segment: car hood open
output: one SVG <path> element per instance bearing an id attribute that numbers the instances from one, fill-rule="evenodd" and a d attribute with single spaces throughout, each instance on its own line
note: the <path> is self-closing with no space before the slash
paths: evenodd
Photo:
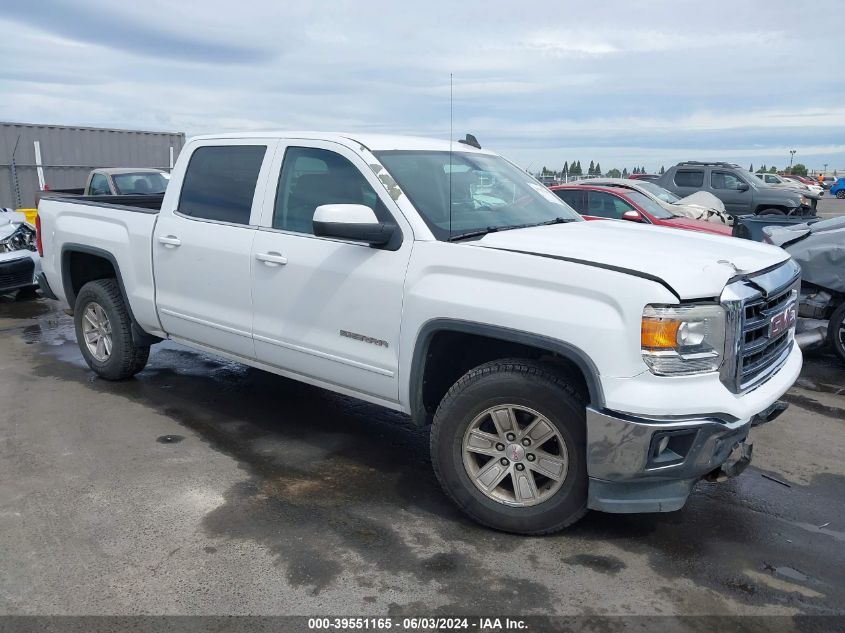
<path id="1" fill-rule="evenodd" d="M 490 248 L 608 268 L 640 276 L 657 278 L 670 287 L 680 299 L 709 298 L 719 296 L 730 278 L 770 268 L 789 259 L 789 255 L 778 247 L 734 238 L 653 226 L 644 226 L 622 221 L 574 222 L 491 233 L 478 240 L 463 243 L 476 247 Z"/>

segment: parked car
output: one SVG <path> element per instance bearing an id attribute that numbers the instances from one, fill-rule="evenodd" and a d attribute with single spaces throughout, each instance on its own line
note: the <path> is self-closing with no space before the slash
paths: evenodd
<path id="1" fill-rule="evenodd" d="M 665 231 L 633 222 L 586 222 L 543 185 L 492 151 L 443 141 L 379 135 L 246 133 L 192 138 L 180 154 L 159 213 L 95 198 L 42 197 L 38 217 L 43 291 L 72 307 L 79 349 L 89 368 L 106 380 L 123 380 L 144 369 L 152 345 L 165 338 L 255 367 L 410 414 L 418 425 L 432 424 L 430 458 L 446 493 L 472 518 L 494 528 L 524 534 L 549 533 L 576 522 L 589 508 L 611 512 L 665 512 L 680 509 L 701 477 L 717 480 L 740 473 L 751 460 L 750 426 L 774 419 L 787 405 L 778 401 L 800 374 L 802 356 L 782 315 L 791 313 L 800 270 L 784 250 L 768 245 L 687 231 Z M 743 344 L 751 337 L 756 342 L 751 356 Z"/>
<path id="2" fill-rule="evenodd" d="M 671 213 L 660 204 L 639 191 L 627 190 L 612 186 L 604 187 L 580 184 L 554 186 L 549 189 L 588 220 L 607 219 L 622 220 L 727 236 L 731 235 L 732 231 L 730 227 L 701 220 L 697 220 Z"/>
<path id="3" fill-rule="evenodd" d="M 829 192 L 837 198 L 841 199 L 845 198 L 845 177 L 840 177 L 830 188 Z"/>
<path id="4" fill-rule="evenodd" d="M 797 180 L 794 180 L 787 176 L 781 176 L 777 174 L 765 173 L 754 173 L 756 177 L 770 186 L 791 188 L 800 192 L 808 192 L 813 199 L 817 199 L 823 195 L 823 190 L 818 184 L 814 185 L 807 185 Z"/>
<path id="5" fill-rule="evenodd" d="M 794 174 L 790 174 L 783 176 L 789 178 L 794 179 L 804 184 L 809 185 L 813 185 L 818 186 L 818 181 L 811 178 L 807 176 L 803 176 Z"/>
<path id="6" fill-rule="evenodd" d="M 170 175 L 163 170 L 148 168 L 99 168 L 93 170 L 88 174 L 85 186 L 81 188 L 75 188 L 47 190 L 54 194 L 94 196 L 160 195 L 164 194 Z"/>
<path id="7" fill-rule="evenodd" d="M 1 209 L 0 214 L 0 294 L 21 291 L 25 293 L 34 291 L 37 287 L 36 275 L 40 272 L 40 259 L 37 254 L 35 241 L 36 233 L 34 227 L 28 224 L 24 215 L 7 209 Z"/>
<path id="8" fill-rule="evenodd" d="M 764 229 L 764 242 L 779 245 L 789 252 L 802 269 L 796 340 L 803 350 L 827 345 L 845 364 L 845 217 L 838 217 L 812 223 L 785 227 L 768 227 Z"/>
<path id="9" fill-rule="evenodd" d="M 640 192 L 662 206 L 670 214 L 729 226 L 733 224 L 733 217 L 725 211 L 724 204 L 717 198 L 708 192 L 698 192 L 682 199 L 654 182 L 639 180 L 604 178 L 597 178 L 585 184 L 605 187 L 609 187 Z"/>
<path id="10" fill-rule="evenodd" d="M 710 192 L 724 202 L 727 212 L 735 216 L 749 213 L 765 215 L 815 215 L 816 200 L 807 195 L 791 189 L 771 187 L 743 168 L 731 163 L 715 162 L 687 161 L 670 167 L 656 183 L 682 197 L 698 191 Z"/>

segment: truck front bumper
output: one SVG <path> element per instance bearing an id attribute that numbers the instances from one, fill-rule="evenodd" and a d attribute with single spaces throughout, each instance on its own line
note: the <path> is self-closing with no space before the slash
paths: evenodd
<path id="1" fill-rule="evenodd" d="M 702 417 L 648 419 L 605 410 L 587 409 L 587 466 L 589 478 L 589 492 L 588 505 L 591 509 L 616 513 L 666 512 L 678 510 L 684 505 L 695 483 L 705 476 L 718 481 L 737 475 L 750 463 L 752 446 L 748 439 L 749 430 L 754 425 L 772 420 L 785 410 L 786 404 L 778 401 L 753 418 L 729 421 Z"/>

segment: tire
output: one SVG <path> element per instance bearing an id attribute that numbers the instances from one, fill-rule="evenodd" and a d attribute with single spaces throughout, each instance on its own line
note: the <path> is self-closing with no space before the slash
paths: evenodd
<path id="1" fill-rule="evenodd" d="M 845 302 L 842 302 L 834 311 L 828 324 L 828 343 L 841 362 L 845 363 Z"/>
<path id="2" fill-rule="evenodd" d="M 759 211 L 757 215 L 764 216 L 782 216 L 786 215 L 782 210 L 774 208 L 766 208 Z"/>
<path id="3" fill-rule="evenodd" d="M 541 363 L 519 359 L 491 361 L 468 372 L 453 385 L 441 402 L 434 417 L 431 438 L 431 453 L 434 470 L 445 492 L 463 512 L 479 523 L 495 529 L 518 534 L 537 535 L 553 533 L 575 523 L 587 513 L 586 412 L 584 400 L 566 379 Z M 490 445 L 486 455 L 477 455 L 464 449 L 471 430 L 500 429 L 488 412 L 493 408 L 498 414 L 507 406 L 514 407 L 506 419 L 515 420 L 520 434 Z M 498 470 L 505 453 L 511 458 L 508 472 L 492 493 L 485 493 L 474 481 L 489 466 Z M 515 477 L 524 484 L 522 490 L 530 489 L 525 476 L 531 476 L 535 501 L 521 502 L 515 490 Z M 556 460 L 554 467 L 561 476 L 554 480 L 537 473 L 540 464 L 552 464 Z M 529 435 L 537 436 L 537 444 L 523 449 L 521 445 Z M 551 440 L 540 441 L 541 432 L 552 432 Z M 537 424 L 530 430 L 532 418 Z"/>
<path id="4" fill-rule="evenodd" d="M 141 371 L 146 365 L 149 355 L 149 346 L 139 346 L 134 344 L 131 331 L 131 320 L 117 282 L 113 279 L 101 279 L 86 283 L 77 295 L 74 308 L 74 317 L 76 334 L 79 347 L 86 362 L 93 371 L 104 379 L 117 381 L 127 379 Z M 90 349 L 85 337 L 92 341 L 98 341 L 94 349 Z M 110 345 L 105 343 L 105 338 L 110 338 Z M 102 347 L 98 347 L 100 339 L 104 341 Z M 96 321 L 100 326 L 93 326 Z"/>
<path id="5" fill-rule="evenodd" d="M 837 199 L 845 199 L 845 190 L 839 190 L 841 191 L 837 191 L 835 195 Z"/>

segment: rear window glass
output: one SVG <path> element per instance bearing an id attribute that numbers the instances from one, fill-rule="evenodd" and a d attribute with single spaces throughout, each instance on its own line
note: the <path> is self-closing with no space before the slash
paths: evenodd
<path id="1" fill-rule="evenodd" d="M 192 217 L 239 224 L 248 224 L 259 171 L 266 151 L 266 146 L 231 145 L 227 146 L 199 147 L 192 155 L 184 178 L 180 199 L 179 212 Z"/>
<path id="2" fill-rule="evenodd" d="M 677 186 L 684 187 L 702 187 L 704 182 L 704 174 L 703 170 L 686 170 L 678 169 L 675 174 L 674 181 Z"/>

